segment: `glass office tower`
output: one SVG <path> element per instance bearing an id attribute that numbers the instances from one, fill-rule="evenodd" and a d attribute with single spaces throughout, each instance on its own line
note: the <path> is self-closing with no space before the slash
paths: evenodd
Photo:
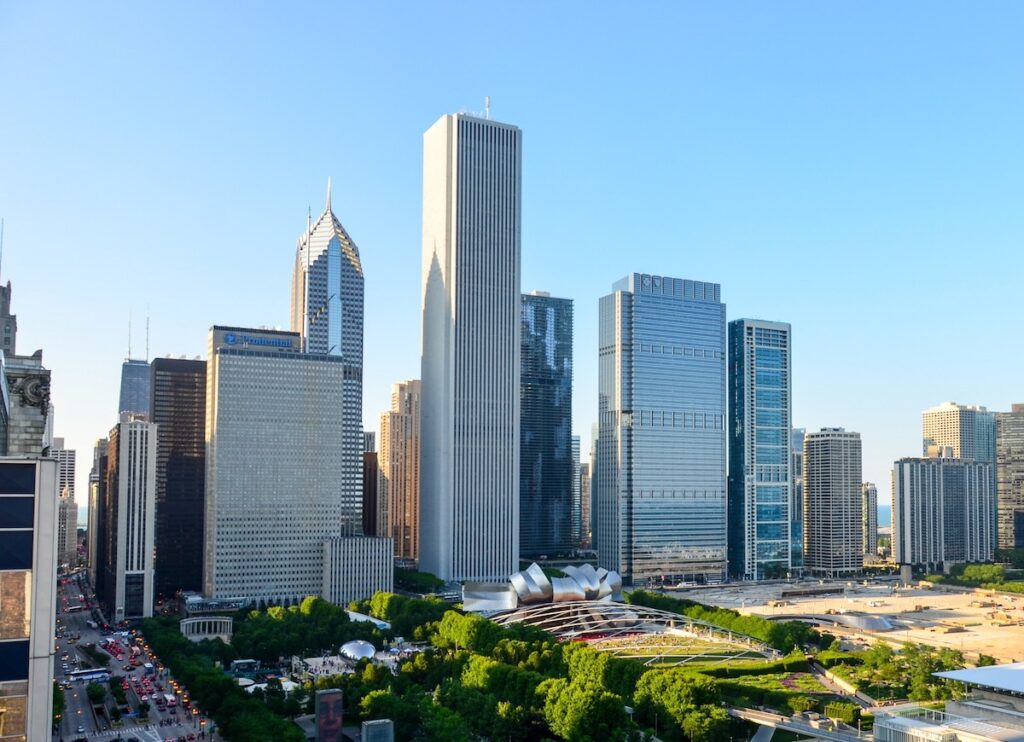
<path id="1" fill-rule="evenodd" d="M 729 396 L 730 400 L 729 453 L 729 571 L 735 578 L 756 580 L 785 577 L 791 569 L 791 478 L 790 473 L 791 399 L 791 326 L 785 323 L 748 319 L 739 319 L 729 323 Z"/>
<path id="2" fill-rule="evenodd" d="M 601 567 L 617 571 L 632 584 L 688 581 L 719 582 L 726 572 L 726 490 L 724 414 L 726 405 L 725 310 L 717 284 L 644 274 L 632 274 L 613 285 L 613 292 L 599 300 L 599 431 L 597 473 L 593 481 L 595 541 Z"/>
<path id="3" fill-rule="evenodd" d="M 521 314 L 520 434 L 520 555 L 529 558 L 569 551 L 573 545 L 574 462 L 571 430 L 572 410 L 572 340 L 573 306 L 571 299 L 554 298 L 543 292 L 522 295 Z"/>
<path id="4" fill-rule="evenodd" d="M 156 463 L 156 490 L 154 588 L 156 594 L 165 598 L 173 597 L 178 590 L 201 592 L 204 546 L 205 475 L 205 414 L 207 365 L 203 360 L 156 358 L 151 365 L 151 422 L 158 424 Z"/>
<path id="5" fill-rule="evenodd" d="M 122 366 L 121 381 L 119 399 L 119 412 L 121 419 L 126 420 L 132 417 L 148 416 L 150 399 L 150 372 L 148 360 L 126 359 Z"/>

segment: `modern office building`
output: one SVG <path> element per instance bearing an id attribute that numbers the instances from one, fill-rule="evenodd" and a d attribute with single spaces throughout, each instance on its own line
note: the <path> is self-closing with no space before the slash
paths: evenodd
<path id="1" fill-rule="evenodd" d="M 640 584 L 654 580 L 719 582 L 726 574 L 726 316 L 718 284 L 634 273 L 613 285 L 613 293 L 601 298 L 599 313 L 599 425 L 597 476 L 592 482 L 594 493 L 594 540 L 600 567 L 618 572 L 627 583 Z"/>
<path id="2" fill-rule="evenodd" d="M 996 467 L 998 548 L 1024 548 L 1024 404 L 1013 404 L 1010 412 L 996 413 Z"/>
<path id="3" fill-rule="evenodd" d="M 521 132 L 517 127 L 464 114 L 443 115 L 424 135 L 423 224 L 422 452 L 420 567 L 447 580 L 503 580 L 519 568 L 520 351 L 521 341 L 520 273 L 521 211 Z"/>
<path id="4" fill-rule="evenodd" d="M 341 419 L 348 398 L 345 389 L 351 367 L 341 355 L 302 353 L 300 333 L 214 326 L 209 335 L 206 418 L 206 487 L 204 593 L 208 599 L 244 598 L 257 601 L 294 603 L 309 595 L 322 594 L 324 542 L 361 531 L 361 490 L 353 500 L 344 486 L 351 434 Z M 345 565 L 354 579 L 367 565 L 349 564 Z M 354 438 L 360 449 L 363 441 L 361 426 Z"/>
<path id="5" fill-rule="evenodd" d="M 343 535 L 357 535 L 362 532 L 362 455 L 364 448 L 362 424 L 362 397 L 364 277 L 358 249 L 332 210 L 330 182 L 328 182 L 325 211 L 298 239 L 292 276 L 291 301 L 291 330 L 301 335 L 303 352 L 341 359 L 344 369 L 343 403 L 340 412 L 335 407 L 332 412 L 342 434 L 341 470 L 338 478 L 342 499 Z"/>
<path id="6" fill-rule="evenodd" d="M 572 459 L 573 463 L 572 482 L 571 537 L 571 544 L 573 548 L 577 547 L 581 540 L 583 531 L 582 518 L 581 485 L 580 436 L 572 436 Z"/>
<path id="7" fill-rule="evenodd" d="M 897 563 L 926 567 L 930 570 L 942 569 L 958 563 L 989 561 L 993 559 L 996 540 L 994 497 L 990 463 L 951 457 L 952 451 L 948 446 L 927 458 L 904 458 L 895 462 L 892 474 L 893 512 L 893 555 Z"/>
<path id="8" fill-rule="evenodd" d="M 0 457 L 0 612 L 0 731 L 0 738 L 15 740 L 46 740 L 51 738 L 56 600 L 57 535 L 58 530 L 57 463 L 53 458 L 36 456 Z"/>
<path id="9" fill-rule="evenodd" d="M 819 431 L 805 434 L 804 441 L 804 566 L 809 572 L 828 577 L 840 577 L 863 570 L 862 496 L 862 462 L 860 433 L 846 431 L 842 428 L 824 428 Z"/>
<path id="10" fill-rule="evenodd" d="M 803 550 L 803 535 L 804 527 L 803 523 L 804 465 L 803 459 L 805 428 L 794 428 L 791 432 L 791 492 L 792 496 L 790 504 L 791 524 L 791 568 L 798 573 L 802 571 L 804 565 Z"/>
<path id="11" fill-rule="evenodd" d="M 391 539 L 362 536 L 350 537 L 333 537 L 323 541 L 323 575 L 320 595 L 326 600 L 339 605 L 347 605 L 350 601 L 366 599 L 376 592 L 391 592 L 393 588 L 394 562 Z"/>
<path id="12" fill-rule="evenodd" d="M 787 323 L 750 319 L 737 319 L 728 324 L 729 358 L 729 489 L 728 500 L 730 573 L 736 578 L 751 580 L 786 577 L 791 571 L 791 458 L 790 447 L 792 416 L 791 355 L 791 326 Z"/>
<path id="13" fill-rule="evenodd" d="M 592 535 L 591 499 L 592 495 L 590 462 L 585 462 L 580 465 L 579 487 L 580 491 L 581 515 L 581 532 L 578 547 L 582 549 L 591 549 Z"/>
<path id="14" fill-rule="evenodd" d="M 421 385 L 419 380 L 409 380 L 392 385 L 391 410 L 380 416 L 380 449 L 378 457 L 380 472 L 377 496 L 387 502 L 387 530 L 384 534 L 394 541 L 394 558 L 406 561 L 417 561 L 419 557 L 420 505 L 420 437 Z"/>
<path id="15" fill-rule="evenodd" d="M 877 486 L 870 482 L 863 482 L 862 487 L 862 528 L 863 550 L 864 556 L 874 559 L 877 555 L 878 521 Z"/>
<path id="16" fill-rule="evenodd" d="M 58 565 L 65 565 L 69 568 L 77 567 L 77 506 L 71 492 L 67 487 L 61 491 L 58 503 L 58 531 L 57 535 Z"/>
<path id="17" fill-rule="evenodd" d="M 573 303 L 568 299 L 553 298 L 543 291 L 521 296 L 521 324 L 519 513 L 520 555 L 523 559 L 565 553 L 573 547 L 574 478 L 573 437 L 571 432 L 573 356 L 572 351 Z M 578 439 L 576 439 L 576 456 L 578 461 Z"/>
<path id="18" fill-rule="evenodd" d="M 387 521 L 387 502 L 381 498 L 378 484 L 379 476 L 379 464 L 377 451 L 371 448 L 363 450 L 362 457 L 362 534 L 370 536 L 385 536 L 383 521 Z M 367 439 L 364 434 L 364 443 L 374 444 L 374 438 Z"/>
<path id="19" fill-rule="evenodd" d="M 98 595 L 110 622 L 153 616 L 153 577 L 155 538 L 157 425 L 139 419 L 117 423 L 109 433 L 105 492 L 106 500 L 103 507 L 105 547 L 103 593 Z"/>
<path id="20" fill-rule="evenodd" d="M 12 287 L 10 280 L 5 286 L 0 285 L 0 330 L 2 330 L 2 337 L 0 337 L 0 349 L 7 358 L 16 354 L 17 316 L 11 313 Z"/>
<path id="21" fill-rule="evenodd" d="M 154 588 L 157 598 L 171 598 L 180 591 L 200 592 L 203 586 L 205 470 L 206 361 L 157 357 L 151 362 L 150 401 L 151 421 L 159 426 L 156 456 L 156 498 Z"/>
<path id="22" fill-rule="evenodd" d="M 119 401 L 119 414 L 121 420 L 140 419 L 147 417 L 149 413 L 151 374 L 148 361 L 128 358 L 122 363 L 122 368 Z"/>
<path id="23" fill-rule="evenodd" d="M 89 477 L 89 489 L 88 516 L 86 536 L 86 550 L 87 574 L 95 595 L 102 595 L 103 565 L 105 561 L 105 537 L 104 530 L 105 516 L 104 512 L 106 481 L 105 475 L 108 462 L 108 439 L 98 439 L 93 449 L 93 464 Z"/>

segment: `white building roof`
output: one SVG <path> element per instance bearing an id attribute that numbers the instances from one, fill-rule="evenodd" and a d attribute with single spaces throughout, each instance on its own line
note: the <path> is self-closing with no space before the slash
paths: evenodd
<path id="1" fill-rule="evenodd" d="M 1008 664 L 944 672 L 933 673 L 938 677 L 963 682 L 971 685 L 1014 693 L 1024 694 L 1024 662 L 1017 662 Z"/>

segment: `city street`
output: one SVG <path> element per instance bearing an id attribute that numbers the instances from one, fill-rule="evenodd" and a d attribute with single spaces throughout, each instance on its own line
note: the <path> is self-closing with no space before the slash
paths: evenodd
<path id="1" fill-rule="evenodd" d="M 53 739 L 63 741 L 101 739 L 145 742 L 188 741 L 202 738 L 200 730 L 211 727 L 208 720 L 204 726 L 200 717 L 182 706 L 185 697 L 172 686 L 173 680 L 155 657 L 139 646 L 138 667 L 133 667 L 130 661 L 130 647 L 136 644 L 131 634 L 125 637 L 118 633 L 104 634 L 101 626 L 90 626 L 92 598 L 87 589 L 83 594 L 84 574 L 62 578 L 58 590 L 58 615 L 54 679 L 64 686 L 66 708 Z M 123 653 L 120 660 L 112 656 L 108 669 L 112 678 L 129 683 L 125 693 L 131 713 L 117 723 L 95 713 L 86 695 L 87 680 L 73 678 L 73 672 L 95 668 L 92 662 L 81 646 L 91 643 L 100 648 L 107 639 L 115 639 Z M 138 708 L 147 689 L 156 696 L 146 698 L 150 705 L 146 723 L 138 722 Z M 174 708 L 167 705 L 162 710 L 155 699 L 166 694 L 174 695 Z M 108 692 L 108 708 L 110 701 L 108 681 L 99 681 Z M 144 666 L 147 662 L 153 665 L 152 675 Z M 206 732 L 205 739 L 217 738 Z M 142 680 L 148 678 L 148 689 Z"/>

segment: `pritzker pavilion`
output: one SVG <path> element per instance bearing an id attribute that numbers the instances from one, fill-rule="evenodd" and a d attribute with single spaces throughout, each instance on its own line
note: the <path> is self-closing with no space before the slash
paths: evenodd
<path id="1" fill-rule="evenodd" d="M 466 611 L 481 614 L 502 625 L 525 623 L 547 631 L 561 640 L 585 641 L 598 650 L 642 660 L 647 664 L 680 664 L 780 657 L 779 653 L 758 640 L 709 623 L 666 611 L 623 602 L 620 575 L 588 564 L 561 568 L 564 577 L 549 577 L 535 562 L 527 569 L 513 574 L 506 583 L 466 582 L 463 587 L 463 606 Z"/>

